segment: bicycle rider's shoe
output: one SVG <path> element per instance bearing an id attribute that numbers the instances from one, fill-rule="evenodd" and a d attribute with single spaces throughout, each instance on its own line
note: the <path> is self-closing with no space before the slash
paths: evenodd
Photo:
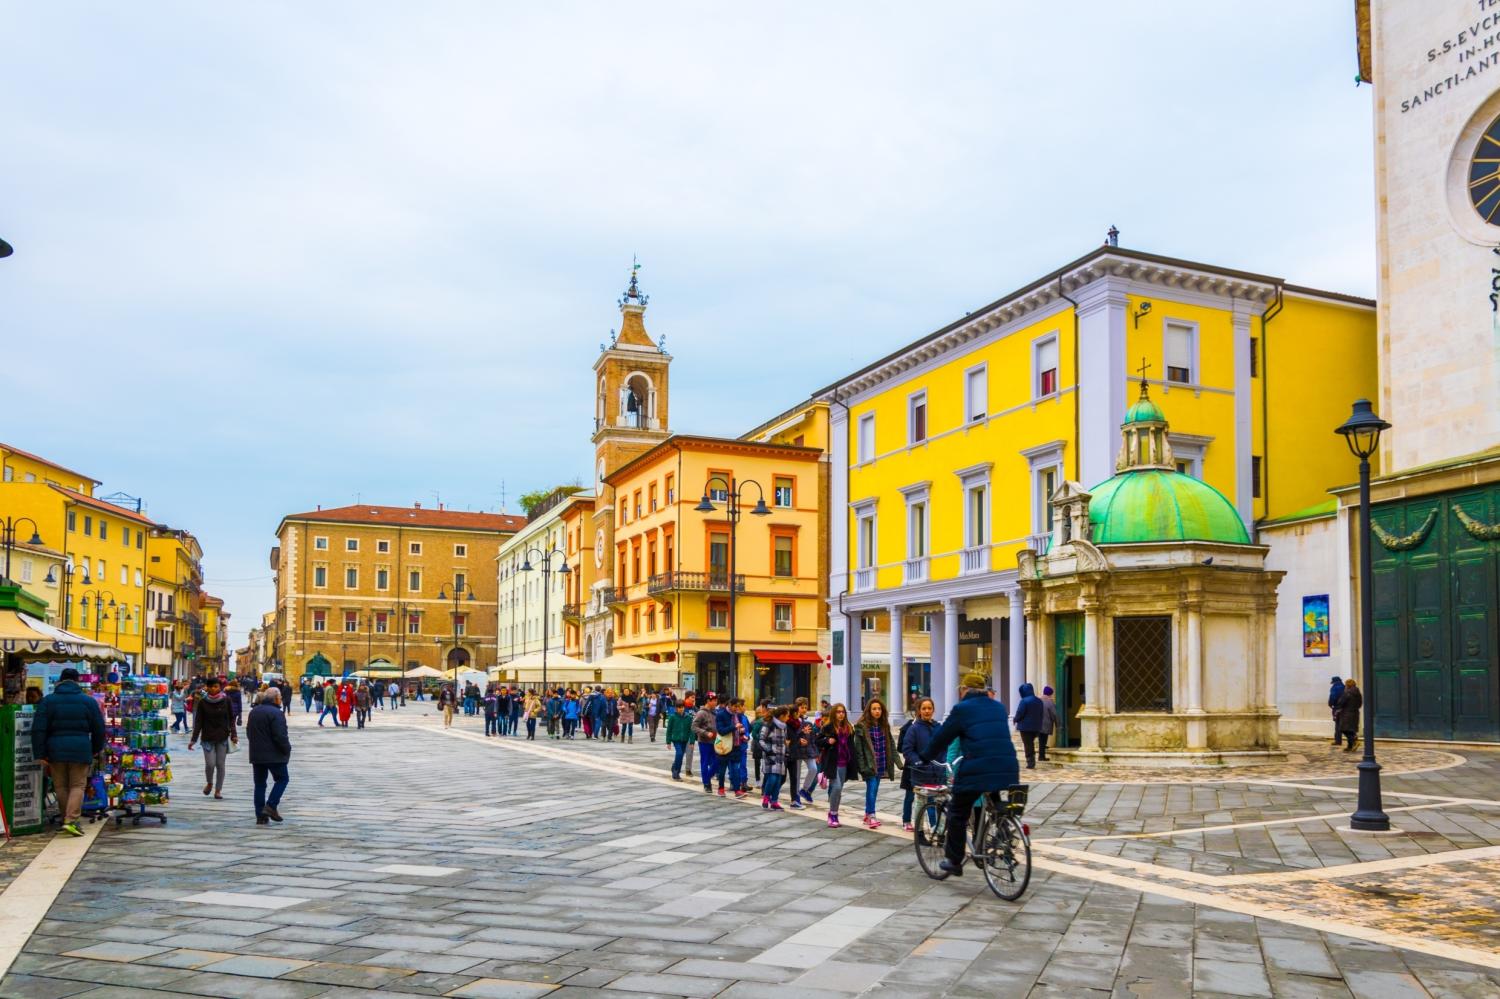
<path id="1" fill-rule="evenodd" d="M 938 865 L 941 870 L 952 876 L 959 877 L 963 876 L 963 869 L 961 864 L 954 864 L 945 858 Z"/>

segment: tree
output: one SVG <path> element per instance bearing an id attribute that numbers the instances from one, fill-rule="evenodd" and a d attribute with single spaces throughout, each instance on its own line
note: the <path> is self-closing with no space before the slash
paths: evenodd
<path id="1" fill-rule="evenodd" d="M 553 496 L 559 494 L 564 497 L 572 495 L 582 491 L 582 486 L 576 484 L 559 486 L 547 489 L 534 491 L 523 494 L 519 499 L 521 506 L 526 510 L 528 517 L 533 515 L 533 511 Z"/>

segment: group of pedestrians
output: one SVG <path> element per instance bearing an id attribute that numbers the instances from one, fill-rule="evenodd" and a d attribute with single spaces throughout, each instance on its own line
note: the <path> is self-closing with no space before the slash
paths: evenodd
<path id="1" fill-rule="evenodd" d="M 607 742 L 634 743 L 639 728 L 654 742 L 661 723 L 676 701 L 668 687 L 655 691 L 626 687 L 618 691 L 602 686 L 577 688 L 559 687 L 548 690 L 527 690 L 517 685 L 491 683 L 479 697 L 476 713 L 483 712 L 486 736 L 520 736 L 524 725 L 527 740 L 536 740 L 539 729 L 553 740 L 574 740 L 581 734 L 584 739 Z M 456 694 L 451 683 L 441 689 L 434 703 L 443 718 L 445 728 L 451 726 L 454 714 L 468 703 L 469 694 Z"/>

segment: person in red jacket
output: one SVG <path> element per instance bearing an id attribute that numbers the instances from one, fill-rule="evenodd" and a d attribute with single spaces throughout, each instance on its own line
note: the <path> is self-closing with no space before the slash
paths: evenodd
<path id="1" fill-rule="evenodd" d="M 351 684 L 346 681 L 339 686 L 337 697 L 337 707 L 339 723 L 342 727 L 347 727 L 353 707 L 353 689 Z"/>

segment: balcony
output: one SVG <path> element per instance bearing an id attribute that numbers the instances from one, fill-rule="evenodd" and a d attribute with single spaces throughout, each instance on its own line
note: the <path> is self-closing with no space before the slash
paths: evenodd
<path id="1" fill-rule="evenodd" d="M 854 575 L 854 592 L 866 592 L 875 589 L 876 571 L 874 567 L 857 568 Z"/>
<path id="2" fill-rule="evenodd" d="M 601 604 L 608 606 L 621 605 L 628 603 L 629 599 L 626 593 L 626 589 L 622 587 L 604 587 L 599 590 Z"/>
<path id="3" fill-rule="evenodd" d="M 968 574 L 986 572 L 989 568 L 989 551 L 988 546 L 977 546 L 964 549 L 961 554 L 961 574 Z"/>
<path id="4" fill-rule="evenodd" d="M 908 584 L 921 583 L 928 581 L 928 558 L 924 556 L 918 558 L 908 559 L 905 563 L 904 582 Z"/>
<path id="5" fill-rule="evenodd" d="M 160 624 L 173 623 L 179 620 L 177 613 L 174 609 L 160 609 L 155 612 L 156 623 Z"/>
<path id="6" fill-rule="evenodd" d="M 1030 535 L 1027 542 L 1027 546 L 1038 554 L 1042 554 L 1046 552 L 1050 543 L 1051 537 L 1051 532 L 1045 532 L 1031 535 Z"/>
<path id="7" fill-rule="evenodd" d="M 729 592 L 729 574 L 723 571 L 701 572 L 690 572 L 671 571 L 651 576 L 648 582 L 648 593 L 654 596 L 671 592 Z M 737 573 L 734 577 L 734 589 L 738 594 L 746 590 L 746 576 Z"/>
<path id="8" fill-rule="evenodd" d="M 570 602 L 563 604 L 561 611 L 561 615 L 564 621 L 577 624 L 582 618 L 582 604 Z"/>

